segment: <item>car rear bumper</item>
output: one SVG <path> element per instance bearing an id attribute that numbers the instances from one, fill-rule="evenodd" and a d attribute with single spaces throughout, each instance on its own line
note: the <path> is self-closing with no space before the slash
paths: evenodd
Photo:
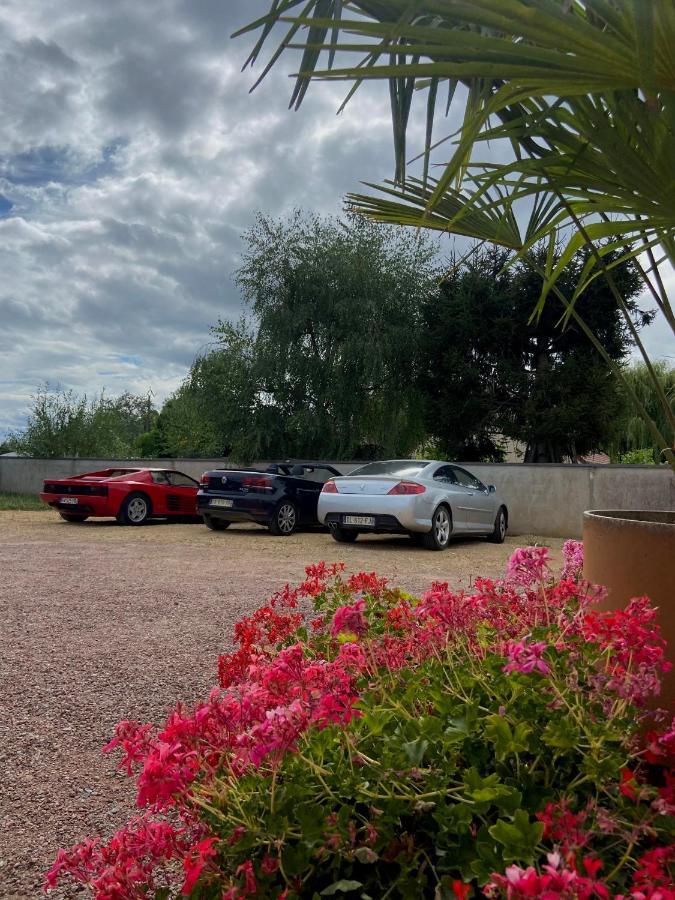
<path id="1" fill-rule="evenodd" d="M 344 527 L 360 531 L 371 531 L 377 533 L 415 532 L 424 533 L 431 530 L 431 515 L 426 502 L 419 500 L 425 495 L 402 496 L 398 495 L 366 496 L 355 494 L 320 494 L 318 506 L 318 517 L 321 524 Z M 375 520 L 375 525 L 352 525 L 344 523 L 344 516 L 372 516 Z"/>
<path id="2" fill-rule="evenodd" d="M 377 515 L 373 516 L 375 521 L 373 525 L 365 525 L 345 524 L 343 520 L 345 516 L 351 513 L 340 513 L 334 512 L 326 514 L 324 524 L 331 528 L 337 526 L 347 529 L 380 534 L 385 533 L 406 533 L 410 530 L 403 526 L 396 517 L 389 515 Z"/>
<path id="3" fill-rule="evenodd" d="M 272 513 L 272 507 L 268 498 L 258 498 L 249 496 L 233 498 L 222 498 L 205 495 L 200 493 L 197 498 L 197 511 L 200 516 L 206 516 L 231 522 L 255 522 L 261 524 L 267 524 L 270 520 Z M 232 499 L 233 507 L 212 506 L 211 501 L 218 499 Z"/>
<path id="4" fill-rule="evenodd" d="M 69 503 L 64 503 L 58 494 L 40 492 L 39 497 L 44 503 L 60 512 L 92 516 L 107 517 L 116 515 L 116 511 L 112 509 L 109 497 L 85 495 L 68 495 Z"/>

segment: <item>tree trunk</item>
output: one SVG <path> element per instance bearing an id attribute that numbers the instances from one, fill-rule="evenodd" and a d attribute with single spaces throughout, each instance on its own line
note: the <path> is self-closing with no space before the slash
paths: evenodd
<path id="1" fill-rule="evenodd" d="M 563 463 L 563 455 L 559 447 L 553 442 L 549 440 L 543 439 L 529 442 L 526 449 L 523 461 L 525 463 Z"/>

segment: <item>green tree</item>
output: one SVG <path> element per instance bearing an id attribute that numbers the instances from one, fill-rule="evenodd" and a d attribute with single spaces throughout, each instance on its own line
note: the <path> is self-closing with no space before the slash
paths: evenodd
<path id="1" fill-rule="evenodd" d="M 396 180 L 380 187 L 378 196 L 352 196 L 356 208 L 379 221 L 437 229 L 500 244 L 527 261 L 541 277 L 540 307 L 550 295 L 579 326 L 620 378 L 623 374 L 574 305 L 597 276 L 606 279 L 630 331 L 633 317 L 615 282 L 607 254 L 636 257 L 642 281 L 675 336 L 675 309 L 665 287 L 661 265 L 675 262 L 675 78 L 672 62 L 675 26 L 673 3 L 632 0 L 474 0 L 470 3 L 433 0 L 274 0 L 268 13 L 242 31 L 263 30 L 247 61 L 253 64 L 280 20 L 289 31 L 263 71 L 262 79 L 286 47 L 297 47 L 300 27 L 309 26 L 290 105 L 299 106 L 313 78 L 353 81 L 348 97 L 365 81 L 381 79 L 389 83 L 396 161 Z M 663 433 L 627 380 L 623 384 L 655 440 L 675 471 L 675 414 L 635 329 L 630 333 L 644 360 L 668 429 Z M 461 83 L 466 113 L 453 147 L 443 142 L 444 158 L 437 177 L 429 177 L 433 138 L 434 114 L 444 86 L 448 91 L 447 108 Z M 423 177 L 406 179 L 406 133 L 415 91 L 426 88 L 427 122 Z M 583 246 L 589 251 L 589 260 L 570 296 L 557 283 L 572 255 Z M 474 150 L 487 140 L 514 149 L 513 158 L 476 160 Z M 542 268 L 532 256 L 531 248 L 545 238 L 552 250 L 561 239 L 566 243 L 555 267 L 550 254 Z"/>
<path id="2" fill-rule="evenodd" d="M 256 441 L 254 436 L 259 393 L 253 370 L 255 335 L 246 319 L 234 324 L 221 322 L 213 330 L 216 341 L 215 347 L 195 360 L 185 381 L 163 406 L 158 420 L 158 434 L 167 453 L 178 456 L 228 456 L 232 454 L 243 460 L 256 456 Z"/>
<path id="3" fill-rule="evenodd" d="M 277 451 L 290 456 L 312 455 L 335 457 L 407 453 L 424 437 L 414 378 L 421 304 L 437 277 L 436 246 L 427 239 L 412 239 L 398 230 L 374 225 L 354 215 L 345 221 L 307 217 L 297 212 L 289 221 L 276 221 L 260 216 L 246 236 L 248 248 L 236 277 L 256 319 L 255 371 L 262 394 L 270 400 L 264 421 L 271 426 Z"/>
<path id="4" fill-rule="evenodd" d="M 625 411 L 619 426 L 619 435 L 610 448 L 613 461 L 644 464 L 664 462 L 664 455 L 654 440 L 643 418 L 637 415 L 626 397 Z M 662 408 L 655 396 L 650 375 L 643 364 L 636 363 L 626 369 L 624 373 L 625 377 L 641 400 L 660 429 L 665 432 L 667 428 L 667 422 Z M 662 385 L 663 391 L 673 409 L 675 409 L 675 368 L 664 362 L 655 362 L 654 368 Z"/>
<path id="5" fill-rule="evenodd" d="M 39 387 L 33 398 L 26 427 L 23 431 L 12 436 L 12 444 L 18 452 L 30 456 L 46 458 L 63 457 L 124 457 L 137 454 L 139 437 L 154 427 L 157 417 L 150 395 L 140 396 L 125 393 L 117 397 L 109 397 L 102 393 L 89 400 L 86 395 L 78 395 L 71 390 L 53 389 L 46 385 Z"/>
<path id="6" fill-rule="evenodd" d="M 619 419 L 624 409 L 624 396 L 607 365 L 573 321 L 562 330 L 553 306 L 546 306 L 538 318 L 530 316 L 541 288 L 540 278 L 524 263 L 504 270 L 506 252 L 495 250 L 478 254 L 462 267 L 454 269 L 442 285 L 440 298 L 431 296 L 424 309 L 422 388 L 425 396 L 427 429 L 447 455 L 454 458 L 500 460 L 503 435 L 526 444 L 525 462 L 558 462 L 606 445 L 616 437 Z M 629 350 L 629 336 L 615 299 L 603 281 L 595 281 L 578 304 L 584 319 L 595 329 L 613 359 L 620 362 Z M 624 296 L 631 298 L 640 290 L 639 275 L 626 263 L 615 271 Z M 587 259 L 581 253 L 569 264 L 560 281 L 564 289 L 575 282 Z M 638 327 L 645 320 L 629 299 Z"/>
<path id="7" fill-rule="evenodd" d="M 378 226 L 354 215 L 343 221 L 296 214 L 280 222 L 260 215 L 245 236 L 246 250 L 236 278 L 250 309 L 251 323 L 219 323 L 213 330 L 217 346 L 195 362 L 187 380 L 163 408 L 159 423 L 173 453 L 181 446 L 219 454 L 226 452 L 241 460 L 269 457 L 362 457 L 410 452 L 423 439 L 424 430 L 416 380 L 419 326 L 422 302 L 437 283 L 436 245 L 428 239 L 411 240 L 399 230 Z"/>

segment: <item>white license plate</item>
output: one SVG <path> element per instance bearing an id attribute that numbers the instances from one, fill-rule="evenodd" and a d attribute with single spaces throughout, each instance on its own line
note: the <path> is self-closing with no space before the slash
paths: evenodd
<path id="1" fill-rule="evenodd" d="M 210 500 L 209 505 L 213 507 L 219 507 L 232 508 L 234 500 L 229 499 L 217 498 Z"/>
<path id="2" fill-rule="evenodd" d="M 343 518 L 343 524 L 347 525 L 370 526 L 375 526 L 375 516 L 361 516 L 345 515 Z"/>
<path id="3" fill-rule="evenodd" d="M 59 502 L 62 504 L 75 505 L 79 504 L 78 498 L 74 497 L 61 497 Z"/>

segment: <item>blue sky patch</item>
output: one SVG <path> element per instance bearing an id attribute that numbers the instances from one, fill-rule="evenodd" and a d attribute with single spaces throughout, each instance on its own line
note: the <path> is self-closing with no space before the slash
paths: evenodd
<path id="1" fill-rule="evenodd" d="M 115 159 L 116 153 L 128 143 L 125 139 L 119 138 L 102 147 L 100 160 L 93 164 L 84 165 L 68 147 L 45 145 L 22 152 L 0 162 L 0 176 L 12 184 L 34 187 L 50 183 L 57 183 L 69 186 L 76 186 L 91 183 L 114 172 L 116 168 Z"/>

